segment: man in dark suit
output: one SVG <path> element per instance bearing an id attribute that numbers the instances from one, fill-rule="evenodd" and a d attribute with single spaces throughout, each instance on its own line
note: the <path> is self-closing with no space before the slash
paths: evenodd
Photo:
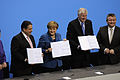
<path id="1" fill-rule="evenodd" d="M 119 62 L 120 56 L 119 58 L 120 52 L 120 28 L 116 26 L 116 18 L 115 14 L 108 14 L 106 20 L 106 21 L 108 25 L 106 26 L 100 27 L 99 31 L 97 35 L 98 43 L 99 41 L 100 48 L 99 53 L 100 51 L 99 55 L 100 59 L 98 60 L 100 60 L 100 64 L 114 64 Z"/>
<path id="2" fill-rule="evenodd" d="M 10 72 L 13 73 L 14 78 L 15 77 L 19 76 L 28 75 L 32 74 L 32 67 L 33 65 L 28 64 L 27 60 L 28 62 L 27 56 L 27 52 L 26 48 L 35 48 L 36 46 L 35 47 L 35 42 L 34 38 L 31 34 L 32 30 L 32 23 L 29 21 L 24 21 L 21 26 L 21 32 L 12 38 L 11 45 L 11 68 Z"/>
<path id="3" fill-rule="evenodd" d="M 89 50 L 85 51 L 81 50 L 80 45 L 78 40 L 78 36 L 82 36 L 93 35 L 92 23 L 91 21 L 87 19 L 87 15 L 88 13 L 86 9 L 84 8 L 80 8 L 78 11 L 78 15 L 77 19 L 76 19 L 72 21 L 68 24 L 67 33 L 67 38 L 70 42 L 71 50 L 72 53 L 71 66 L 73 68 L 85 67 L 89 65 L 90 61 L 89 63 L 89 59 L 90 51 Z"/>

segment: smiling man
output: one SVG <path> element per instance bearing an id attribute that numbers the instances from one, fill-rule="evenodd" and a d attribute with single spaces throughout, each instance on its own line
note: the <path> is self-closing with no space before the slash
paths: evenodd
<path id="1" fill-rule="evenodd" d="M 100 57 L 99 61 L 100 59 L 100 64 L 114 64 L 119 62 L 120 52 L 120 34 L 119 36 L 120 32 L 120 28 L 116 26 L 116 18 L 115 14 L 108 14 L 106 19 L 107 25 L 107 26 L 100 27 L 100 29 L 97 35 L 97 37 L 100 47 L 100 52 L 99 50 L 100 54 L 99 57 Z"/>
<path id="2" fill-rule="evenodd" d="M 21 26 L 21 32 L 12 38 L 11 45 L 11 70 L 10 70 L 12 74 L 13 72 L 13 77 L 23 76 L 24 75 L 28 75 L 32 74 L 32 69 L 33 65 L 29 65 L 27 61 L 28 61 L 27 58 L 27 52 L 26 48 L 35 48 L 36 46 L 35 47 L 35 42 L 34 38 L 31 34 L 32 30 L 32 23 L 29 21 L 23 21 L 22 25 Z"/>
<path id="3" fill-rule="evenodd" d="M 71 49 L 72 55 L 71 60 L 72 58 L 71 63 L 71 67 L 73 68 L 77 68 L 89 66 L 90 62 L 90 51 L 88 50 L 85 51 L 81 50 L 80 45 L 78 40 L 78 36 L 84 36 L 93 35 L 92 22 L 92 21 L 87 19 L 88 12 L 87 9 L 83 8 L 80 8 L 78 11 L 78 17 L 74 20 L 73 20 L 68 24 L 67 33 L 67 38 L 70 42 Z"/>

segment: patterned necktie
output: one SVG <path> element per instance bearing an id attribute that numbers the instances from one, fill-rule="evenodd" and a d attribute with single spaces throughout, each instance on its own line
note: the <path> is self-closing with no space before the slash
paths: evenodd
<path id="1" fill-rule="evenodd" d="M 33 45 L 29 37 L 27 37 L 28 41 L 29 44 L 32 49 L 33 47 Z"/>
<path id="2" fill-rule="evenodd" d="M 81 23 L 82 31 L 83 31 L 83 35 L 85 35 L 85 32 L 84 23 Z"/>
<path id="3" fill-rule="evenodd" d="M 109 39 L 110 45 L 113 37 L 113 30 L 114 29 L 110 28 L 110 37 Z"/>

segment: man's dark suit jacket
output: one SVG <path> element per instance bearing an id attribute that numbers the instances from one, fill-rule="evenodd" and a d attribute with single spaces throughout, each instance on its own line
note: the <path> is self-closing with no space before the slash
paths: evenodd
<path id="1" fill-rule="evenodd" d="M 89 51 L 82 51 L 81 49 L 77 49 L 78 45 L 80 45 L 78 40 L 78 36 L 82 36 L 93 35 L 92 22 L 91 21 L 87 19 L 85 22 L 85 35 L 83 35 L 83 33 L 82 28 L 78 19 L 79 18 L 76 19 L 72 21 L 68 24 L 67 33 L 67 38 L 70 42 L 71 49 L 72 55 L 72 62 L 73 66 L 80 67 L 78 66 L 83 66 L 84 62 L 85 61 L 83 57 L 86 55 L 83 55 L 87 53 L 88 54 L 91 52 Z"/>
<path id="2" fill-rule="evenodd" d="M 116 26 L 115 27 L 114 33 L 111 44 L 109 42 L 108 27 L 109 26 L 103 26 L 105 27 L 100 27 L 100 29 L 97 35 L 97 37 L 100 47 L 100 51 L 99 51 L 102 56 L 101 59 L 105 61 L 102 61 L 104 65 L 104 62 L 106 64 L 107 63 L 106 60 L 110 62 L 109 63 L 113 64 L 118 62 L 120 57 L 119 58 L 120 52 L 120 28 Z M 105 54 L 104 52 L 105 48 L 112 49 L 114 49 L 115 54 Z"/>
<path id="3" fill-rule="evenodd" d="M 25 38 L 23 34 L 22 33 L 21 31 L 20 33 L 12 38 L 11 45 L 11 68 L 10 72 L 13 73 L 13 76 L 18 76 L 27 75 L 32 73 L 32 66 L 27 63 L 29 62 L 26 62 L 24 61 L 26 57 L 27 59 L 27 52 L 26 48 L 30 48 L 30 46 L 28 42 Z M 34 38 L 31 34 L 30 38 L 33 44 L 34 49 L 36 47 Z"/>

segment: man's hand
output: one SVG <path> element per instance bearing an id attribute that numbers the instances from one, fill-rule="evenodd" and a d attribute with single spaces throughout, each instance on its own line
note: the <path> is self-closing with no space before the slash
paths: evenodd
<path id="1" fill-rule="evenodd" d="M 106 54 L 110 53 L 110 50 L 107 48 L 106 47 L 104 51 Z"/>
<path id="2" fill-rule="evenodd" d="M 2 70 L 2 65 L 0 63 L 0 70 Z"/>
<path id="3" fill-rule="evenodd" d="M 42 52 L 42 57 L 44 57 L 44 54 Z"/>
<path id="4" fill-rule="evenodd" d="M 111 49 L 110 52 L 110 54 L 115 54 L 113 49 Z"/>
<path id="5" fill-rule="evenodd" d="M 6 62 L 5 61 L 2 65 L 3 68 L 6 68 L 7 66 Z"/>

